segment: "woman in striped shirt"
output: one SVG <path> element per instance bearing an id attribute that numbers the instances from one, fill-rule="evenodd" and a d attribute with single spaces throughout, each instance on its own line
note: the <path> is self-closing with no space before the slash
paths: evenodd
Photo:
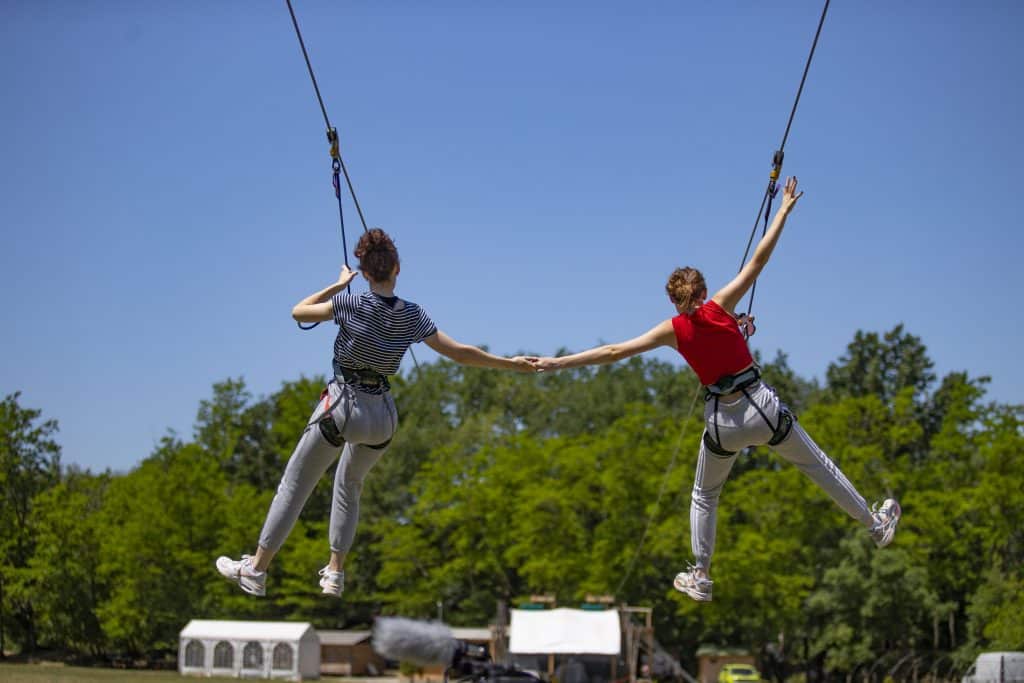
<path id="1" fill-rule="evenodd" d="M 378 228 L 363 233 L 355 249 L 360 271 L 369 283 L 369 291 L 357 296 L 341 293 L 358 274 L 344 266 L 337 282 L 303 299 L 293 308 L 293 317 L 301 323 L 333 320 L 340 327 L 333 348 L 334 378 L 327 386 L 289 461 L 266 518 L 255 555 L 236 560 L 221 556 L 216 562 L 219 572 L 250 594 L 265 595 L 266 568 L 291 530 L 317 481 L 338 457 L 329 530 L 330 560 L 319 573 L 322 593 L 340 597 L 344 587 L 343 563 L 353 542 L 359 511 L 359 499 L 365 475 L 385 452 L 395 433 L 398 419 L 387 376 L 397 373 L 402 357 L 411 344 L 422 341 L 438 353 L 464 365 L 533 372 L 533 366 L 523 357 L 503 358 L 455 341 L 440 331 L 421 307 L 394 294 L 400 264 L 397 250 L 390 236 Z"/>

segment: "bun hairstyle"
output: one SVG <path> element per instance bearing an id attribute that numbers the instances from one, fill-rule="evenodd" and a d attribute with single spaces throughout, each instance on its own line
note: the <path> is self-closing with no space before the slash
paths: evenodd
<path id="1" fill-rule="evenodd" d="M 399 257 L 394 242 L 388 234 L 379 228 L 373 228 L 363 234 L 360 238 L 354 250 L 355 257 L 359 259 L 359 269 L 375 282 L 383 282 L 390 279 L 395 268 L 399 263 Z"/>
<path id="2" fill-rule="evenodd" d="M 670 276 L 666 285 L 666 290 L 672 301 L 687 311 L 691 311 L 702 296 L 706 296 L 706 285 L 703 275 L 697 269 L 690 267 L 675 269 Z"/>

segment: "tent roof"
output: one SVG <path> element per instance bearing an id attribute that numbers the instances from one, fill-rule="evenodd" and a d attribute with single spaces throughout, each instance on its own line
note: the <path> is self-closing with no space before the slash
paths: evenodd
<path id="1" fill-rule="evenodd" d="M 322 645 L 341 646 L 350 646 L 359 644 L 364 642 L 371 637 L 371 631 L 367 630 L 318 630 L 318 635 Z"/>
<path id="2" fill-rule="evenodd" d="M 233 640 L 257 640 L 298 641 L 311 631 L 315 637 L 316 633 L 309 622 L 235 621 L 213 620 L 194 620 L 190 621 L 179 634 L 181 638 L 199 638 Z"/>
<path id="3" fill-rule="evenodd" d="M 548 610 L 511 610 L 510 638 L 509 651 L 516 654 L 592 654 L 619 655 L 621 646 L 621 628 L 618 610 L 595 611 L 564 608 Z"/>

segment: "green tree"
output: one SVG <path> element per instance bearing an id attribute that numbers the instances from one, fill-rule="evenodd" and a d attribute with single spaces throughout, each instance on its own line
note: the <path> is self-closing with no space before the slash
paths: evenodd
<path id="1" fill-rule="evenodd" d="M 7 615 L 12 616 L 15 640 L 31 653 L 36 647 L 36 606 L 27 571 L 29 562 L 35 550 L 36 536 L 31 521 L 34 497 L 58 480 L 60 468 L 60 446 L 52 439 L 59 426 L 55 419 L 40 421 L 41 411 L 22 407 L 19 403 L 20 391 L 4 397 L 0 405 L 0 527 L 5 531 L 0 536 L 0 654 L 6 644 L 7 628 Z"/>
<path id="2" fill-rule="evenodd" d="M 100 580 L 109 587 L 109 596 L 96 610 L 105 635 L 116 650 L 136 654 L 171 652 L 176 646 L 178 632 L 188 617 L 211 612 L 215 606 L 209 588 L 215 577 L 213 566 L 221 530 L 232 507 L 226 495 L 227 482 L 218 462 L 199 446 L 165 438 L 155 453 L 129 473 L 113 480 L 108 487 L 98 524 L 101 540 L 101 559 L 96 569 Z"/>
<path id="3" fill-rule="evenodd" d="M 849 535 L 842 543 L 843 558 L 839 564 L 825 572 L 822 582 L 810 596 L 807 603 L 811 618 L 819 624 L 813 647 L 825 655 L 826 666 L 834 671 L 851 672 L 860 664 L 874 660 L 893 650 L 907 651 L 926 644 L 929 638 L 931 622 L 938 600 L 929 583 L 926 569 L 913 561 L 910 554 L 898 548 L 889 548 L 879 553 L 865 534 Z"/>
<path id="4" fill-rule="evenodd" d="M 933 365 L 920 338 L 905 332 L 901 323 L 883 335 L 873 332 L 856 331 L 853 341 L 848 345 L 846 354 L 835 363 L 830 364 L 826 372 L 828 396 L 834 399 L 848 397 L 877 396 L 884 404 L 890 401 L 904 388 L 912 388 L 915 396 L 921 398 L 935 378 L 932 369 Z"/>
<path id="5" fill-rule="evenodd" d="M 37 543 L 26 574 L 27 581 L 33 591 L 38 618 L 39 641 L 53 647 L 98 656 L 104 652 L 105 642 L 96 611 L 110 593 L 95 571 L 101 560 L 101 544 L 98 526 L 98 516 L 112 475 L 106 474 L 97 476 L 70 469 L 63 476 L 61 482 L 37 495 L 33 502 L 33 522 Z"/>

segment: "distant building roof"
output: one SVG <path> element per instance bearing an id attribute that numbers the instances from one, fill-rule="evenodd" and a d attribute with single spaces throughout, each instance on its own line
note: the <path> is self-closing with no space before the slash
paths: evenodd
<path id="1" fill-rule="evenodd" d="M 311 624 L 307 622 L 200 620 L 196 619 L 189 622 L 181 631 L 179 635 L 183 638 L 259 641 L 264 640 L 297 641 L 311 633 L 315 637 L 316 633 Z"/>
<path id="2" fill-rule="evenodd" d="M 453 636 L 457 639 L 475 641 L 490 641 L 492 637 L 491 629 L 487 627 L 452 627 Z"/>
<path id="3" fill-rule="evenodd" d="M 371 631 L 367 630 L 318 630 L 317 633 L 320 639 L 321 645 L 342 646 L 353 646 L 364 642 L 371 637 Z"/>

